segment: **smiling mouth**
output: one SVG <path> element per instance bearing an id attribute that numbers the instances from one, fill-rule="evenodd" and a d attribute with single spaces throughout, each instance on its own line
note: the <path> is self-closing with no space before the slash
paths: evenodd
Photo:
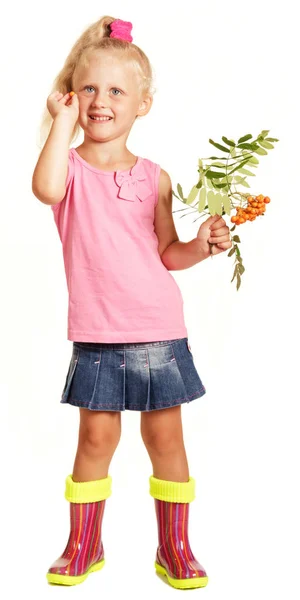
<path id="1" fill-rule="evenodd" d="M 107 122 L 113 119 L 110 117 L 97 117 L 89 115 L 89 119 L 93 121 L 103 123 L 103 122 Z"/>

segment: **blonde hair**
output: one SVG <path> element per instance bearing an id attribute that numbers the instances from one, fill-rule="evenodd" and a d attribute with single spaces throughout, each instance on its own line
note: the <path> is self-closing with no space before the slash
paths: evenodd
<path id="1" fill-rule="evenodd" d="M 131 42 L 109 37 L 111 32 L 110 25 L 116 18 L 108 16 L 104 16 L 88 27 L 81 35 L 73 46 L 61 70 L 56 77 L 54 81 L 49 95 L 57 90 L 64 94 L 73 90 L 74 80 L 74 73 L 81 67 L 87 67 L 92 56 L 101 50 L 109 50 L 118 54 L 135 68 L 138 75 L 139 86 L 139 90 L 142 95 L 149 93 L 153 95 L 155 91 L 153 87 L 153 74 L 151 65 L 149 60 L 145 53 L 136 45 Z M 40 139 L 40 148 L 42 148 L 49 134 L 53 121 L 52 117 L 46 107 L 43 112 L 39 129 Z M 70 143 L 73 143 L 77 138 L 81 129 L 78 121 L 74 128 Z"/>

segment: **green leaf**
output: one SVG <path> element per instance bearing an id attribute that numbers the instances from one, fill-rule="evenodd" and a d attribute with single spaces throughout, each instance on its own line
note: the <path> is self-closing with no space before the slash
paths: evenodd
<path id="1" fill-rule="evenodd" d="M 214 190 L 214 186 L 211 180 L 209 178 L 205 181 L 207 181 L 207 185 L 210 189 Z"/>
<path id="2" fill-rule="evenodd" d="M 205 208 L 206 202 L 206 188 L 204 187 L 200 190 L 199 197 L 198 208 L 198 212 L 202 212 Z"/>
<path id="3" fill-rule="evenodd" d="M 214 162 L 210 165 L 218 168 L 220 167 L 223 168 L 224 166 L 224 164 L 220 162 Z"/>
<path id="4" fill-rule="evenodd" d="M 260 135 L 263 137 L 266 137 L 268 134 L 270 130 L 263 130 Z"/>
<path id="5" fill-rule="evenodd" d="M 252 138 L 253 136 L 250 134 L 248 134 L 244 136 L 240 138 L 239 137 L 238 144 L 246 141 Z"/>
<path id="6" fill-rule="evenodd" d="M 202 168 L 203 168 L 203 163 L 202 159 L 198 159 L 198 166 Z"/>
<path id="7" fill-rule="evenodd" d="M 215 194 L 213 191 L 209 191 L 207 195 L 208 208 L 210 213 L 210 215 L 214 216 L 216 214 L 215 205 Z"/>
<path id="8" fill-rule="evenodd" d="M 238 272 L 237 274 L 237 285 L 236 289 L 238 290 L 241 284 L 241 278 Z"/>
<path id="9" fill-rule="evenodd" d="M 221 216 L 223 212 L 222 199 L 223 198 L 221 193 L 218 193 L 216 194 L 214 199 L 215 205 L 214 205 L 216 213 L 217 214 Z"/>
<path id="10" fill-rule="evenodd" d="M 172 190 L 172 194 L 178 199 L 180 200 L 179 196 L 173 191 L 175 190 Z"/>
<path id="11" fill-rule="evenodd" d="M 254 152 L 259 155 L 267 155 L 267 151 L 262 148 L 257 148 Z"/>
<path id="12" fill-rule="evenodd" d="M 222 136 L 222 140 L 228 145 L 231 147 L 235 147 L 235 142 L 231 140 L 230 140 L 224 136 Z"/>
<path id="13" fill-rule="evenodd" d="M 226 214 L 230 216 L 231 212 L 231 206 L 230 199 L 227 195 L 223 195 L 222 198 L 224 209 L 226 213 Z"/>
<path id="14" fill-rule="evenodd" d="M 220 183 L 224 183 L 226 182 L 227 184 L 227 180 L 230 184 L 233 180 L 234 182 L 234 176 L 228 176 L 224 178 L 222 178 L 224 179 L 217 184 L 218 186 Z"/>
<path id="15" fill-rule="evenodd" d="M 226 255 L 229 257 L 231 257 L 235 252 L 235 250 L 234 245 L 230 250 L 228 254 Z"/>
<path id="16" fill-rule="evenodd" d="M 241 242 L 239 237 L 240 236 L 236 235 L 232 237 L 233 241 L 240 243 Z"/>
<path id="17" fill-rule="evenodd" d="M 241 275 L 245 270 L 245 267 L 240 263 L 238 265 L 238 270 Z"/>
<path id="18" fill-rule="evenodd" d="M 186 204 L 187 202 L 188 206 L 190 204 L 195 200 L 197 195 L 198 195 L 199 189 L 194 185 L 191 190 L 187 198 Z"/>
<path id="19" fill-rule="evenodd" d="M 241 143 L 236 147 L 244 149 L 252 150 L 252 144 L 248 143 Z"/>
<path id="20" fill-rule="evenodd" d="M 266 141 L 273 142 L 278 142 L 279 140 L 275 138 L 265 138 Z"/>
<path id="21" fill-rule="evenodd" d="M 177 184 L 177 188 L 179 195 L 182 198 L 180 199 L 184 199 L 182 188 L 180 184 Z"/>
<path id="22" fill-rule="evenodd" d="M 231 227 L 230 231 L 234 231 L 236 227 L 235 223 L 232 228 Z"/>
<path id="23" fill-rule="evenodd" d="M 248 157 L 246 160 L 240 162 L 234 169 L 229 172 L 229 174 L 230 174 L 241 168 L 241 165 L 245 165 L 248 161 Z"/>
<path id="24" fill-rule="evenodd" d="M 234 185 L 244 185 L 246 187 L 250 187 L 248 183 L 244 180 L 246 180 L 246 177 L 242 177 L 238 175 L 236 175 Z"/>
<path id="25" fill-rule="evenodd" d="M 210 156 L 212 157 L 209 157 L 205 160 L 228 160 L 228 157 L 222 157 Z"/>
<path id="26" fill-rule="evenodd" d="M 240 162 L 239 165 L 241 167 L 243 167 L 246 162 L 249 161 L 252 155 L 248 153 L 250 151 L 242 150 L 243 157 Z"/>
<path id="27" fill-rule="evenodd" d="M 223 172 L 219 172 L 208 170 L 205 175 L 208 179 L 222 178 L 226 176 L 227 175 Z"/>
<path id="28" fill-rule="evenodd" d="M 242 153 L 245 157 L 247 154 L 247 160 L 252 163 L 253 155 L 249 154 L 249 151 L 246 150 L 242 150 Z M 252 164 L 249 166 L 253 167 L 253 164 Z M 255 158 L 254 156 L 255 160 L 258 160 Z M 256 169 L 256 164 L 255 167 Z"/>
<path id="29" fill-rule="evenodd" d="M 239 257 L 240 255 L 240 251 L 237 245 L 236 248 L 236 252 Z"/>
<path id="30" fill-rule="evenodd" d="M 244 168 L 240 168 L 242 169 L 238 169 L 238 172 L 242 172 L 241 173 L 246 175 L 249 176 L 255 176 L 255 174 Z"/>
<path id="31" fill-rule="evenodd" d="M 202 179 L 200 179 L 196 186 L 198 188 L 196 189 L 200 189 L 203 185 L 203 183 Z"/>
<path id="32" fill-rule="evenodd" d="M 260 140 L 259 143 L 263 148 L 269 149 L 273 149 L 274 147 L 274 145 L 264 140 Z"/>
<path id="33" fill-rule="evenodd" d="M 249 160 L 250 163 L 255 164 L 259 164 L 259 161 L 256 157 L 252 156 Z"/>
<path id="34" fill-rule="evenodd" d="M 224 146 L 220 145 L 221 144 L 216 143 L 211 139 L 209 139 L 209 143 L 210 143 L 217 148 L 222 151 L 227 152 L 228 152 L 229 154 L 230 150 Z"/>
<path id="35" fill-rule="evenodd" d="M 220 189 L 227 188 L 227 192 L 228 191 L 228 187 L 226 183 L 222 183 L 220 184 L 214 184 L 217 189 Z"/>

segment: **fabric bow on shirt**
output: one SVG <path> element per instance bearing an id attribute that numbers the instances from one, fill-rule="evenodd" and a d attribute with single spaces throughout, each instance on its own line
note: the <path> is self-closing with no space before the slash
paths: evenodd
<path id="1" fill-rule="evenodd" d="M 152 191 L 145 182 L 147 176 L 143 167 L 141 164 L 137 164 L 132 168 L 130 173 L 120 171 L 116 171 L 115 180 L 120 189 L 118 192 L 118 198 L 134 202 L 137 197 L 140 201 L 144 201 L 148 196 L 152 194 Z"/>

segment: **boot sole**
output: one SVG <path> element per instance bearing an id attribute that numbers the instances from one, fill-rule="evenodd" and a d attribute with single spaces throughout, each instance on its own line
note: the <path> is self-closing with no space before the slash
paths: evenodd
<path id="1" fill-rule="evenodd" d="M 104 559 L 92 565 L 84 574 L 77 576 L 71 576 L 53 573 L 48 572 L 46 576 L 48 583 L 54 584 L 65 585 L 74 585 L 82 583 L 86 579 L 90 573 L 98 571 L 103 568 L 105 563 L 105 559 Z"/>
<path id="2" fill-rule="evenodd" d="M 178 589 L 187 589 L 205 587 L 208 582 L 208 577 L 202 577 L 183 579 L 175 579 L 169 576 L 165 568 L 161 565 L 155 562 L 155 566 L 156 572 L 167 577 L 167 579 L 171 586 Z"/>

